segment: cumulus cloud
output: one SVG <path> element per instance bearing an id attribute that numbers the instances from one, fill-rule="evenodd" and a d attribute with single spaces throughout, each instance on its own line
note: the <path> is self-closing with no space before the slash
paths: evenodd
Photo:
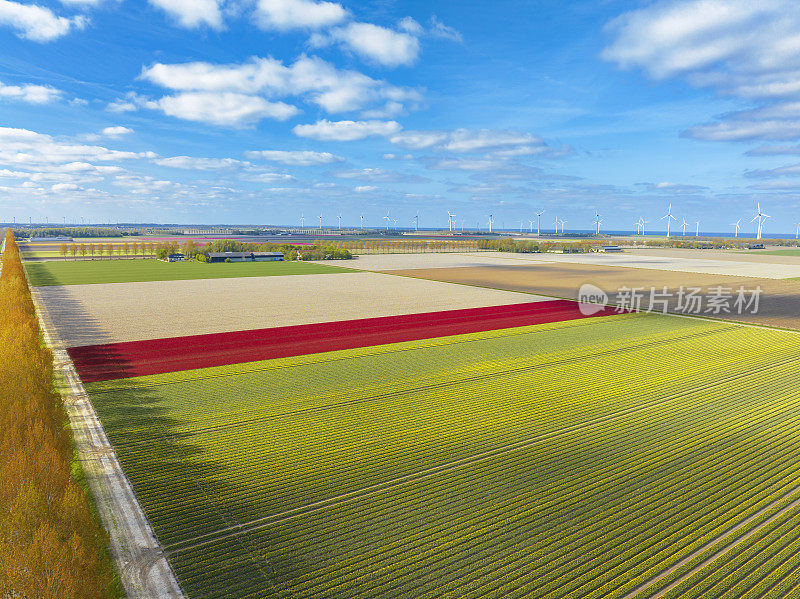
<path id="1" fill-rule="evenodd" d="M 292 130 L 297 136 L 326 141 L 351 141 L 364 139 L 371 136 L 387 136 L 400 131 L 401 125 L 395 121 L 380 121 L 376 120 L 364 121 L 357 121 L 347 120 L 334 122 L 323 119 L 313 124 L 296 125 Z"/>
<path id="2" fill-rule="evenodd" d="M 133 133 L 133 130 L 127 127 L 123 126 L 110 126 L 104 128 L 101 133 L 105 137 L 117 139 L 129 134 Z"/>
<path id="3" fill-rule="evenodd" d="M 108 149 L 102 146 L 79 144 L 59 141 L 51 136 L 24 129 L 0 127 L 0 164 L 27 165 L 41 165 L 65 163 L 80 161 L 109 161 L 128 160 L 140 158 L 153 158 L 155 154 L 148 152 L 128 152 Z"/>
<path id="4" fill-rule="evenodd" d="M 15 85 L 6 85 L 0 82 L 0 99 L 9 99 L 26 102 L 32 104 L 46 104 L 58 100 L 62 95 L 61 91 L 49 86 L 27 84 L 19 86 Z"/>
<path id="5" fill-rule="evenodd" d="M 282 102 L 271 102 L 259 96 L 230 92 L 186 92 L 170 96 L 166 96 L 156 101 L 147 103 L 147 108 L 158 108 L 167 115 L 187 120 L 237 128 L 251 126 L 266 118 L 283 121 L 301 112 L 296 107 Z"/>
<path id="6" fill-rule="evenodd" d="M 245 152 L 245 156 L 252 159 L 263 159 L 269 161 L 295 166 L 310 166 L 328 164 L 344 161 L 344 158 L 327 152 L 301 151 L 260 150 L 262 151 L 251 151 Z"/>
<path id="7" fill-rule="evenodd" d="M 269 30 L 316 29 L 335 25 L 345 20 L 348 16 L 347 11 L 338 3 L 322 1 L 302 0 L 258 0 L 255 15 L 256 23 L 263 29 Z"/>
<path id="8" fill-rule="evenodd" d="M 657 80 L 681 75 L 693 86 L 713 89 L 721 94 L 750 100 L 761 105 L 756 110 L 725 114 L 715 121 L 693 127 L 684 132 L 684 136 L 703 140 L 724 141 L 778 140 L 800 138 L 795 104 L 800 97 L 800 13 L 792 0 L 763 0 L 759 2 L 744 0 L 684 0 L 659 2 L 625 13 L 610 23 L 607 28 L 613 39 L 601 55 L 623 68 L 640 68 Z"/>
<path id="9" fill-rule="evenodd" d="M 46 42 L 54 40 L 65 35 L 71 31 L 83 29 L 87 23 L 87 19 L 82 16 L 68 18 L 55 15 L 50 9 L 32 4 L 23 4 L 7 0 L 0 0 L 0 25 L 8 26 L 16 30 L 18 36 L 35 42 Z"/>
<path id="10" fill-rule="evenodd" d="M 197 92 L 223 92 L 263 96 L 271 98 L 296 96 L 331 113 L 337 113 L 356 110 L 377 102 L 392 102 L 403 108 L 406 102 L 416 107 L 422 100 L 422 94 L 417 90 L 394 86 L 352 70 L 342 70 L 319 58 L 302 55 L 295 62 L 288 66 L 271 57 L 254 57 L 244 63 L 234 64 L 215 64 L 204 62 L 177 64 L 165 64 L 157 63 L 143 69 L 141 78 L 168 89 Z M 109 109 L 116 111 L 134 110 L 141 106 L 147 106 L 147 100 L 135 94 L 130 95 L 109 105 Z"/>
<path id="11" fill-rule="evenodd" d="M 336 43 L 359 55 L 366 60 L 386 66 L 395 67 L 403 65 L 410 65 L 417 61 L 420 51 L 420 43 L 417 37 L 405 31 L 397 31 L 369 23 L 352 22 L 344 26 L 331 29 L 325 35 L 319 34 L 311 37 L 310 45 L 319 47 L 329 44 Z"/>
<path id="12" fill-rule="evenodd" d="M 222 0 L 149 0 L 150 4 L 164 11 L 180 25 L 187 28 L 195 28 L 206 26 L 216 29 L 222 29 L 223 21 L 221 8 Z"/>

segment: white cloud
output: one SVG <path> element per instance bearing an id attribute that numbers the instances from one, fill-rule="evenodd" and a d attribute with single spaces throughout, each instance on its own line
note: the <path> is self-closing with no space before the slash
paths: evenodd
<path id="1" fill-rule="evenodd" d="M 250 94 L 262 94 L 269 97 L 299 96 L 331 113 L 357 110 L 376 102 L 393 102 L 403 107 L 402 103 L 407 102 L 415 106 L 422 101 L 422 93 L 413 89 L 397 87 L 352 70 L 341 70 L 321 59 L 302 55 L 290 67 L 271 57 L 254 57 L 245 63 L 223 65 L 201 62 L 178 64 L 165 64 L 157 63 L 142 70 L 141 78 L 169 89 L 184 91 L 197 91 L 232 92 Z M 123 99 L 109 105 L 109 109 L 116 111 L 133 110 L 147 103 L 139 95 L 130 94 Z"/>
<path id="2" fill-rule="evenodd" d="M 102 135 L 106 137 L 113 138 L 119 138 L 126 135 L 133 133 L 133 130 L 127 127 L 123 126 L 111 126 L 105 127 L 102 131 Z"/>
<path id="3" fill-rule="evenodd" d="M 787 155 L 795 155 L 800 154 L 800 146 L 796 145 L 773 146 L 762 146 L 748 150 L 745 154 L 748 156 L 764 156 Z"/>
<path id="4" fill-rule="evenodd" d="M 742 141 L 765 140 L 788 140 L 800 138 L 800 120 L 787 121 L 783 120 L 746 120 L 742 121 L 734 119 L 694 126 L 683 132 L 684 136 L 696 139 L 710 141 Z"/>
<path id="5" fill-rule="evenodd" d="M 68 18 L 55 15 L 50 9 L 32 4 L 22 4 L 8 0 L 0 0 L 0 25 L 5 25 L 14 28 L 19 36 L 36 42 L 48 42 L 63 36 L 75 29 L 83 29 L 87 23 L 86 17 L 81 16 Z"/>
<path id="6" fill-rule="evenodd" d="M 60 192 L 75 191 L 79 190 L 81 188 L 79 186 L 73 183 L 59 183 L 51 186 L 51 191 L 58 193 Z"/>
<path id="7" fill-rule="evenodd" d="M 67 163 L 79 161 L 99 161 L 103 162 L 155 157 L 152 152 L 127 152 L 109 149 L 101 146 L 70 143 L 58 141 L 51 136 L 24 129 L 20 129 L 0 127 L 0 164 L 28 165 L 41 165 Z"/>
<path id="8" fill-rule="evenodd" d="M 190 170 L 216 170 L 221 169 L 236 168 L 249 165 L 249 163 L 229 158 L 220 159 L 216 158 L 203 158 L 184 156 L 174 156 L 176 157 L 158 158 L 153 161 L 156 165 L 174 168 Z"/>
<path id="9" fill-rule="evenodd" d="M 369 23 L 351 22 L 345 26 L 332 29 L 325 36 L 321 35 L 313 36 L 309 43 L 316 46 L 321 46 L 331 43 L 338 43 L 369 61 L 392 67 L 403 65 L 412 65 L 417 59 L 420 52 L 420 42 L 415 36 L 405 32 L 400 32 Z"/>
<path id="10" fill-rule="evenodd" d="M 358 193 L 363 193 L 375 191 L 379 189 L 378 187 L 374 186 L 370 186 L 366 185 L 368 186 L 358 186 L 354 187 L 354 191 Z"/>
<path id="11" fill-rule="evenodd" d="M 251 126 L 266 117 L 281 121 L 285 120 L 299 113 L 297 108 L 283 102 L 270 102 L 259 96 L 229 92 L 186 92 L 171 96 L 167 96 L 147 104 L 147 108 L 158 108 L 167 115 L 187 120 L 231 127 L 244 127 Z"/>
<path id="12" fill-rule="evenodd" d="M 163 10 L 182 26 L 188 28 L 197 28 L 203 26 L 208 26 L 214 29 L 221 29 L 223 24 L 222 13 L 220 7 L 222 0 L 149 0 L 150 4 Z"/>
<path id="13" fill-rule="evenodd" d="M 261 151 L 251 151 L 245 152 L 245 156 L 252 159 L 263 159 L 288 165 L 299 166 L 307 166 L 327 164 L 344 161 L 344 158 L 327 152 L 263 150 Z"/>
<path id="14" fill-rule="evenodd" d="M 256 22 L 261 28 L 269 30 L 312 29 L 317 29 L 338 24 L 348 18 L 348 13 L 340 4 L 332 2 L 319 2 L 308 0 L 258 0 L 255 14 Z"/>
<path id="15" fill-rule="evenodd" d="M 607 28 L 613 39 L 601 55 L 623 68 L 640 68 L 656 79 L 683 75 L 692 86 L 712 89 L 721 94 L 762 103 L 758 109 L 722 115 L 717 121 L 690 128 L 683 134 L 687 137 L 719 141 L 744 141 L 762 139 L 791 139 L 800 137 L 796 121 L 799 112 L 791 107 L 800 99 L 800 11 L 792 0 L 684 0 L 659 2 L 625 13 L 610 23 Z M 782 126 L 778 119 L 788 119 Z"/>
<path id="16" fill-rule="evenodd" d="M 5 98 L 22 101 L 33 104 L 46 104 L 57 100 L 63 95 L 61 91 L 49 86 L 26 84 L 21 86 L 11 85 L 6 85 L 0 82 L 0 99 Z"/>
<path id="17" fill-rule="evenodd" d="M 415 183 L 423 183 L 430 180 L 416 175 L 405 174 L 394 171 L 391 171 L 379 168 L 364 168 L 359 169 L 340 171 L 334 173 L 334 177 L 345 179 L 355 179 L 376 182 L 392 182 Z"/>
<path id="18" fill-rule="evenodd" d="M 326 141 L 347 141 L 360 140 L 372 136 L 387 136 L 399 131 L 401 127 L 396 121 L 380 121 L 376 120 L 366 121 L 353 121 L 349 120 L 337 121 L 320 120 L 313 124 L 297 125 L 292 129 L 297 136 Z"/>
<path id="19" fill-rule="evenodd" d="M 432 36 L 457 42 L 462 42 L 463 40 L 462 34 L 453 28 L 442 23 L 435 15 L 430 18 L 430 27 L 429 32 Z"/>
<path id="20" fill-rule="evenodd" d="M 456 129 L 454 130 L 418 130 L 404 131 L 390 137 L 391 143 L 410 149 L 421 150 L 426 149 L 446 152 L 463 153 L 490 152 L 495 157 L 505 158 L 522 155 L 542 155 L 551 156 L 562 155 L 569 152 L 569 148 L 553 149 L 540 137 L 530 133 L 504 130 L 474 129 Z"/>

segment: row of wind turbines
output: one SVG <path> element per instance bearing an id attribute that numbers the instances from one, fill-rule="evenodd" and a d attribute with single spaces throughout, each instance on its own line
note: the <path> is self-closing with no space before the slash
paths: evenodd
<path id="1" fill-rule="evenodd" d="M 757 213 L 749 222 L 758 221 L 756 239 L 762 239 L 763 224 L 770 216 L 762 212 L 760 203 L 757 203 Z M 672 213 L 670 203 L 666 214 L 658 219 L 666 221 L 666 238 L 671 237 L 671 227 L 672 221 L 678 221 Z M 535 212 L 536 220 L 529 219 L 529 233 L 533 233 L 533 225 L 536 221 L 536 231 L 537 237 L 541 232 L 541 218 L 546 211 Z M 600 235 L 600 229 L 603 222 L 601 215 L 596 209 L 592 222 L 596 234 Z M 650 222 L 641 217 L 633 223 L 637 226 L 637 235 L 645 235 L 645 226 Z M 449 232 L 457 230 L 456 215 L 447 210 Z M 564 225 L 566 220 L 555 217 L 554 222 L 555 234 L 564 233 Z M 394 228 L 397 229 L 398 218 L 393 219 L 388 212 L 382 219 L 386 221 L 386 230 L 390 231 L 390 225 L 394 222 Z M 734 223 L 729 224 L 734 227 L 734 237 L 738 237 L 741 226 L 741 218 Z M 683 236 L 691 225 L 684 217 L 680 226 Z M 493 214 L 488 214 L 488 232 L 493 233 L 494 219 Z M 418 232 L 419 220 L 419 211 L 413 218 L 414 230 Z M 318 217 L 320 231 L 323 227 L 323 213 L 321 212 Z M 695 235 L 699 236 L 700 221 L 695 221 Z M 339 230 L 342 226 L 342 213 L 337 214 Z M 800 238 L 800 223 L 797 223 L 796 238 Z M 359 217 L 362 230 L 364 227 L 364 214 Z M 301 213 L 301 226 L 304 226 L 305 218 Z M 520 221 L 520 234 L 524 227 L 524 221 Z M 461 226 L 463 232 L 463 220 Z"/>

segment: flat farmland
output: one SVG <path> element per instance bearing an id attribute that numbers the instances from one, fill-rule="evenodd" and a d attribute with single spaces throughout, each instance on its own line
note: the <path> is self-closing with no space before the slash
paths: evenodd
<path id="1" fill-rule="evenodd" d="M 792 280 L 761 279 L 749 277 L 663 271 L 610 266 L 561 263 L 530 263 L 474 267 L 436 268 L 416 268 L 386 272 L 396 275 L 520 292 L 541 294 L 577 300 L 579 288 L 585 283 L 592 283 L 606 292 L 611 300 L 622 287 L 643 289 L 647 295 L 653 286 L 659 292 L 665 287 L 674 294 L 681 287 L 701 287 L 704 296 L 712 288 L 719 286 L 735 290 L 741 286 L 748 290 L 760 287 L 762 291 L 758 313 L 750 314 L 722 313 L 710 316 L 721 319 L 738 320 L 749 323 L 800 330 L 800 282 Z M 673 296 L 670 302 L 671 309 L 676 309 L 677 297 Z"/>
<path id="2" fill-rule="evenodd" d="M 540 296 L 398 277 L 382 274 L 350 271 L 341 273 L 150 282 L 35 287 L 34 293 L 45 311 L 49 326 L 64 346 L 70 347 L 227 332 L 466 308 L 472 308 L 541 301 L 551 299 Z M 238 266 L 233 263 L 213 266 Z"/>
<path id="3" fill-rule="evenodd" d="M 508 329 L 89 384 L 88 392 L 132 484 L 185 589 L 192 598 L 233 597 L 651 597 L 791 596 L 800 553 L 800 529 L 794 525 L 800 494 L 800 407 L 798 338 L 796 333 L 666 316 L 629 314 Z"/>
<path id="4" fill-rule="evenodd" d="M 168 263 L 153 259 L 129 260 L 89 260 L 48 261 L 24 264 L 31 286 L 51 286 L 179 280 L 252 277 L 309 274 L 324 274 L 350 271 L 337 266 L 294 261 L 237 263 L 216 263 L 212 264 L 189 261 Z"/>

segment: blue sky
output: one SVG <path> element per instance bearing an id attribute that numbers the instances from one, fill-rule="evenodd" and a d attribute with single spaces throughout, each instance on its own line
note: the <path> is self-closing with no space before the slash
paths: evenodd
<path id="1" fill-rule="evenodd" d="M 676 215 L 709 231 L 725 231 L 740 217 L 746 231 L 758 201 L 770 216 L 764 231 L 794 233 L 800 207 L 800 6 L 788 1 L 545 2 L 500 0 L 493 2 L 379 1 L 354 3 L 307 0 L 57 0 L 34 2 L 0 1 L 0 221 L 145 221 L 202 223 L 291 223 L 334 222 L 340 212 L 344 223 L 381 225 L 386 211 L 404 227 L 418 211 L 422 226 L 446 226 L 448 209 L 467 227 L 486 226 L 487 215 L 511 229 L 543 209 L 548 228 L 556 215 L 574 229 L 589 228 L 596 209 L 609 229 L 628 229 L 642 215 L 652 230 L 670 202 Z"/>

